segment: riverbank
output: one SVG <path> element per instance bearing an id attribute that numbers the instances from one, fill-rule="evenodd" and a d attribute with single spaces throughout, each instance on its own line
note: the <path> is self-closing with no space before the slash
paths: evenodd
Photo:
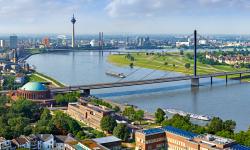
<path id="1" fill-rule="evenodd" d="M 31 81 L 36 82 L 50 82 L 53 86 L 58 87 L 64 87 L 65 85 L 54 79 L 41 73 L 35 72 L 29 77 L 30 82 Z"/>
<path id="2" fill-rule="evenodd" d="M 130 57 L 133 57 L 134 61 L 130 61 L 132 60 L 127 58 L 127 55 L 123 54 L 119 54 L 109 55 L 107 59 L 109 63 L 111 63 L 120 66 L 129 66 L 132 62 L 134 67 L 148 68 L 150 69 L 175 72 L 181 73 L 187 75 L 192 75 L 193 73 L 193 68 L 194 64 L 193 60 L 188 59 L 183 55 L 178 54 L 180 53 L 171 52 L 173 53 L 168 53 L 164 55 L 158 55 L 156 54 L 152 55 L 148 55 L 145 53 L 130 54 Z M 241 69 L 237 69 L 232 67 L 228 65 L 210 65 L 197 62 L 197 73 L 200 74 L 209 74 L 219 72 L 228 72 L 233 71 L 246 70 L 245 68 Z M 229 77 L 232 78 L 236 78 L 239 76 L 235 75 L 233 75 Z M 188 67 L 184 65 L 186 64 L 190 64 L 190 66 Z M 242 79 L 245 81 L 250 81 L 249 79 Z M 225 77 L 220 77 L 223 78 Z"/>

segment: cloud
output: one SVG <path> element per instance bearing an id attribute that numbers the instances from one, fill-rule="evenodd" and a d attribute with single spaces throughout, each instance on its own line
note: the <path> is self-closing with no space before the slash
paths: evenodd
<path id="1" fill-rule="evenodd" d="M 245 9 L 249 6 L 250 6 L 250 1 L 248 0 L 110 0 L 108 5 L 107 5 L 105 9 L 109 15 L 109 16 L 114 17 L 141 17 L 154 16 L 154 17 L 158 15 L 166 16 L 168 14 L 179 13 L 202 13 L 206 11 L 211 13 L 215 10 L 217 11 L 213 13 L 216 13 L 232 9 L 236 9 L 241 10 L 242 8 Z"/>
<path id="2" fill-rule="evenodd" d="M 91 0 L 0 0 L 0 17 L 3 19 L 7 19 L 11 20 L 13 19 L 17 21 L 27 21 L 29 22 L 33 20 L 35 21 L 48 18 L 57 17 L 61 15 L 65 15 L 66 13 L 70 14 L 81 9 L 81 5 L 82 6 Z"/>

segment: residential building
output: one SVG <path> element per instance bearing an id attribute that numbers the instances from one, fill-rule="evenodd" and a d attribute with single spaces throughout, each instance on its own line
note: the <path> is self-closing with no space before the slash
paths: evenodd
<path id="1" fill-rule="evenodd" d="M 67 113 L 73 118 L 88 125 L 89 126 L 97 129 L 101 129 L 101 120 L 104 116 L 108 116 L 109 115 L 114 116 L 114 111 L 110 109 L 103 106 L 97 106 L 90 104 L 89 103 L 85 101 L 80 101 L 82 102 L 73 103 L 69 103 Z"/>
<path id="2" fill-rule="evenodd" d="M 0 150 L 11 150 L 12 149 L 11 142 L 10 140 L 6 140 L 5 138 L 1 137 L 0 138 Z"/>
<path id="3" fill-rule="evenodd" d="M 67 146 L 65 146 L 69 143 L 75 143 L 79 142 L 72 136 L 74 135 L 68 134 L 67 136 L 61 135 L 55 135 L 54 138 L 55 143 L 54 146 L 54 150 L 65 150 Z"/>
<path id="4" fill-rule="evenodd" d="M 159 150 L 163 149 L 174 150 L 250 150 L 250 148 L 238 144 L 233 140 L 209 134 L 206 134 L 198 135 L 191 132 L 186 131 L 169 126 L 164 127 L 160 128 L 155 128 L 144 130 L 137 131 L 135 135 L 136 149 L 137 150 Z"/>
<path id="5" fill-rule="evenodd" d="M 39 134 L 35 135 L 39 138 L 38 146 L 39 145 L 38 149 L 40 149 L 45 150 L 43 149 L 49 150 L 53 150 L 54 148 L 55 143 L 54 136 L 51 134 Z"/>
<path id="6" fill-rule="evenodd" d="M 30 141 L 24 136 L 19 136 L 21 137 L 18 137 L 14 139 L 12 139 L 13 144 L 18 148 L 25 148 L 30 149 L 31 145 Z"/>

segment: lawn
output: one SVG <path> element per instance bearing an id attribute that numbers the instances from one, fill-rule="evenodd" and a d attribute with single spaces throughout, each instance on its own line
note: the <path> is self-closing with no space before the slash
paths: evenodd
<path id="1" fill-rule="evenodd" d="M 182 55 L 178 53 L 168 53 L 168 54 L 164 56 L 154 55 L 147 55 L 144 53 L 134 53 L 136 54 L 131 54 L 135 59 L 135 61 L 131 61 L 125 57 L 125 54 L 121 54 L 109 55 L 108 60 L 111 63 L 121 66 L 129 66 L 130 62 L 134 64 L 134 66 L 158 70 L 168 71 L 172 71 L 182 73 L 188 75 L 192 75 L 193 73 L 193 68 L 194 64 L 193 60 L 188 59 Z M 227 72 L 232 71 L 247 70 L 244 68 L 240 69 L 236 69 L 231 66 L 227 65 L 213 65 L 203 64 L 197 61 L 197 73 L 201 75 L 202 74 L 209 74 L 219 72 Z M 185 63 L 190 63 L 190 66 L 191 65 L 189 69 L 185 68 Z M 232 77 L 238 77 L 236 76 L 229 76 Z"/>
<path id="2" fill-rule="evenodd" d="M 43 79 L 34 74 L 31 74 L 29 77 L 29 81 L 32 82 L 45 82 L 47 81 Z"/>

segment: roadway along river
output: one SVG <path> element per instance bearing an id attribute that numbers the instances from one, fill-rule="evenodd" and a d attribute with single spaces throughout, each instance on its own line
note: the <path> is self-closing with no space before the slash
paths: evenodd
<path id="1" fill-rule="evenodd" d="M 216 79 L 216 83 L 211 87 L 208 80 L 202 80 L 202 86 L 198 89 L 192 89 L 190 86 L 190 81 L 185 81 L 150 85 L 107 89 L 91 91 L 94 95 L 115 101 L 115 102 L 132 104 L 149 112 L 154 112 L 158 107 L 165 108 L 171 108 L 199 114 L 206 114 L 220 117 L 224 119 L 231 119 L 237 121 L 237 130 L 247 130 L 250 124 L 250 108 L 249 110 L 250 102 L 250 84 L 246 83 L 241 83 L 238 81 L 230 81 L 227 86 L 224 80 Z M 131 69 L 128 67 L 119 67 L 108 63 L 106 60 L 108 53 L 104 53 L 103 57 L 97 52 L 62 52 L 58 53 L 40 54 L 29 57 L 27 62 L 36 67 L 37 71 L 52 77 L 67 85 L 81 85 L 105 82 L 116 82 L 120 79 L 109 76 L 104 73 L 107 71 L 112 71 L 127 74 L 135 71 L 136 69 Z M 181 75 L 177 73 L 171 72 L 156 71 L 152 73 L 152 70 L 148 69 L 140 69 L 124 80 L 133 80 L 144 79 L 145 75 L 152 74 L 145 79 L 153 78 L 166 77 Z"/>

